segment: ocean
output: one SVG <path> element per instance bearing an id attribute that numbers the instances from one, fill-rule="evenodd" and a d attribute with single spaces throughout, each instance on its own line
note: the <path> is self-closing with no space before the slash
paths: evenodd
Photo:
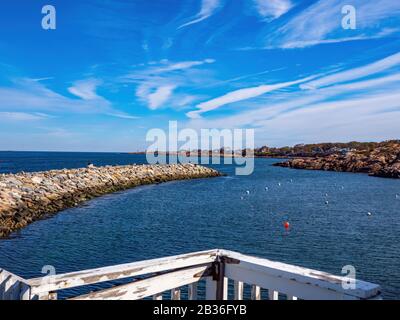
<path id="1" fill-rule="evenodd" d="M 44 220 L 38 221 L 4 239 L 0 239 L 0 267 L 27 278 L 42 276 L 41 272 L 44 265 L 53 265 L 57 273 L 61 273 L 217 248 L 222 248 L 341 275 L 342 266 L 349 265 L 355 266 L 357 278 L 382 285 L 384 299 L 400 299 L 400 199 L 395 198 L 400 192 L 400 180 L 376 178 L 361 174 L 296 170 L 271 166 L 279 159 L 255 159 L 255 172 L 249 176 L 234 176 L 234 165 L 210 165 L 228 175 L 217 178 L 182 181 L 142 187 L 97 198 Z M 144 155 L 103 153 L 0 152 L 0 173 L 84 167 L 89 163 L 97 165 L 118 165 L 147 163 Z M 290 231 L 286 232 L 283 226 L 284 221 L 290 221 Z"/>

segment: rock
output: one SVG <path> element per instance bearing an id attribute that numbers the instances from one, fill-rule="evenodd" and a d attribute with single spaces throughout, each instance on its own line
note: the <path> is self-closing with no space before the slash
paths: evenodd
<path id="1" fill-rule="evenodd" d="M 295 158 L 285 162 L 273 164 L 276 166 L 300 169 L 315 170 L 338 171 L 348 172 L 367 173 L 372 176 L 391 178 L 400 178 L 400 143 L 396 141 L 389 141 L 391 142 L 382 143 L 372 151 L 357 151 L 349 152 L 346 154 L 332 154 L 324 156 L 307 158 Z"/>
<path id="2" fill-rule="evenodd" d="M 38 177 L 33 177 L 32 179 L 32 183 L 37 184 L 41 184 L 43 180 L 42 178 Z"/>

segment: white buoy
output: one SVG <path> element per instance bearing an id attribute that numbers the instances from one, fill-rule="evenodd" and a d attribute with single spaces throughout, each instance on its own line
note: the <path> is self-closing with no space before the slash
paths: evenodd
<path id="1" fill-rule="evenodd" d="M 241 196 L 241 200 L 244 200 L 243 196 L 242 198 Z"/>
<path id="2" fill-rule="evenodd" d="M 268 191 L 270 189 L 267 187 L 265 187 L 265 190 Z"/>
<path id="3" fill-rule="evenodd" d="M 372 213 L 370 212 L 367 213 L 368 216 L 372 216 Z"/>
<path id="4" fill-rule="evenodd" d="M 329 201 L 325 201 L 325 204 L 328 205 L 329 203 Z"/>
<path id="5" fill-rule="evenodd" d="M 281 183 L 279 181 L 278 186 L 281 186 Z"/>
<path id="6" fill-rule="evenodd" d="M 326 192 L 325 197 L 328 197 L 328 193 L 327 194 Z"/>
<path id="7" fill-rule="evenodd" d="M 250 192 L 249 189 L 248 191 L 247 189 L 246 194 L 248 194 L 249 196 Z"/>
<path id="8" fill-rule="evenodd" d="M 399 199 L 400 197 L 397 193 L 396 195 L 396 199 Z"/>
<path id="9" fill-rule="evenodd" d="M 291 184 L 293 181 L 293 179 L 290 179 Z"/>

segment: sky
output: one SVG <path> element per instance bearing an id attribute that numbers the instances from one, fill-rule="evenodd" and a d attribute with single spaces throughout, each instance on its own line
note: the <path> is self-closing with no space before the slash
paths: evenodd
<path id="1" fill-rule="evenodd" d="M 400 1 L 396 0 L 309 0 L 63 0 L 1 0 L 0 5 L 0 150 L 87 151 L 124 152 L 144 150 L 148 145 L 144 138 L 151 128 L 167 128 L 170 120 L 177 120 L 180 128 L 255 129 L 255 145 L 283 146 L 301 143 L 359 141 L 380 141 L 400 138 Z M 42 8 L 51 4 L 56 10 L 56 30 L 42 29 Z M 355 29 L 343 28 L 343 5 L 351 5 L 355 10 Z"/>

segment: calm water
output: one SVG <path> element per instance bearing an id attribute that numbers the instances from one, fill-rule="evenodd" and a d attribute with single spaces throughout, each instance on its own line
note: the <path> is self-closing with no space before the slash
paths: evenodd
<path id="1" fill-rule="evenodd" d="M 343 266 L 350 264 L 356 267 L 358 277 L 364 280 L 382 284 L 385 298 L 400 299 L 400 247 L 399 243 L 400 227 L 400 200 L 395 198 L 400 192 L 400 180 L 374 178 L 359 174 L 293 170 L 270 166 L 278 160 L 266 159 L 256 159 L 255 172 L 250 176 L 234 176 L 234 168 L 229 165 L 214 165 L 218 170 L 228 173 L 228 177 L 167 183 L 159 185 L 142 187 L 96 199 L 76 208 L 67 210 L 49 219 L 36 222 L 6 240 L 0 240 L 0 266 L 24 277 L 40 276 L 43 265 L 53 265 L 59 273 L 215 248 L 224 248 L 338 274 Z M 0 172 L 32 171 L 59 168 L 83 167 L 90 161 L 97 165 L 113 164 L 145 163 L 145 158 L 139 155 L 79 153 L 0 153 Z M 287 219 L 293 228 L 286 234 L 283 229 L 283 223 Z M 250 189 L 250 196 L 244 193 Z"/>

